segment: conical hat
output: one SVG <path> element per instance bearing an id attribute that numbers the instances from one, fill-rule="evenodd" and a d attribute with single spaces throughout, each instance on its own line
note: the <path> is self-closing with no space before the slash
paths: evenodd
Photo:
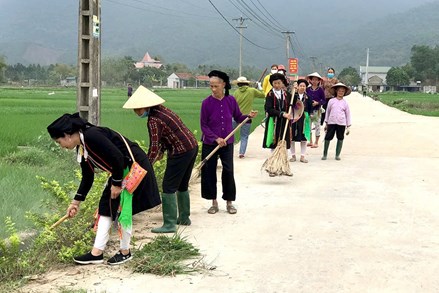
<path id="1" fill-rule="evenodd" d="M 165 102 L 166 101 L 153 92 L 149 90 L 143 86 L 139 86 L 139 87 L 123 106 L 123 108 L 128 109 L 136 109 L 152 107 L 161 104 Z"/>
<path id="2" fill-rule="evenodd" d="M 344 87 L 346 90 L 344 96 L 346 96 L 350 94 L 351 92 L 351 88 L 340 82 L 336 84 L 331 87 L 329 91 L 330 91 L 330 93 L 334 96 L 336 96 L 336 89 L 339 87 Z"/>
<path id="3" fill-rule="evenodd" d="M 297 121 L 303 115 L 304 109 L 304 105 L 302 101 L 298 100 L 292 109 L 293 122 Z"/>
<path id="4" fill-rule="evenodd" d="M 314 72 L 312 73 L 307 75 L 307 78 L 311 79 L 312 77 L 316 77 L 321 80 L 322 80 L 322 78 L 318 72 Z"/>

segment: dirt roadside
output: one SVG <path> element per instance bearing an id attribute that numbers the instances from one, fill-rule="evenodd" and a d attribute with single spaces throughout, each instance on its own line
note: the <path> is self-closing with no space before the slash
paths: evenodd
<path id="1" fill-rule="evenodd" d="M 71 266 L 68 270 L 52 272 L 30 283 L 20 292 L 59 292 L 59 288 L 86 289 L 90 292 L 325 292 L 439 292 L 439 232 L 439 192 L 436 186 L 439 162 L 439 119 L 407 114 L 353 92 L 347 99 L 351 108 L 353 124 L 350 135 L 346 137 L 340 161 L 334 160 L 335 138 L 331 144 L 327 161 L 321 161 L 322 146 L 316 149 L 308 148 L 308 165 L 298 162 L 290 163 L 294 177 L 270 177 L 259 169 L 270 153 L 261 149 L 263 130 L 260 126 L 251 136 L 246 159 L 235 159 L 235 175 L 238 193 L 236 203 L 237 215 L 229 215 L 225 210 L 225 202 L 220 202 L 220 212 L 214 215 L 207 215 L 208 202 L 200 198 L 199 183 L 191 188 L 192 224 L 182 232 L 205 256 L 204 262 L 213 269 L 201 274 L 172 277 L 132 274 L 123 266 L 114 268 L 106 265 L 90 266 Z M 135 218 L 137 238 L 146 239 L 153 236 L 148 230 L 162 221 L 159 213 L 146 213 Z"/>

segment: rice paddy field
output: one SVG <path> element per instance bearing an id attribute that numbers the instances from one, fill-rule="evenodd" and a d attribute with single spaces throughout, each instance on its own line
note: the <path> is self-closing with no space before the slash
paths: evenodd
<path id="1" fill-rule="evenodd" d="M 0 237 L 5 236 L 3 221 L 7 217 L 11 217 L 16 224 L 16 228 L 21 231 L 28 229 L 30 224 L 25 218 L 25 211 L 40 211 L 44 213 L 47 203 L 42 204 L 42 199 L 47 199 L 47 195 L 40 185 L 40 181 L 35 176 L 42 176 L 50 180 L 58 180 L 61 184 L 73 180 L 77 184 L 74 173 L 78 166 L 74 159 L 74 152 L 61 149 L 52 141 L 47 133 L 46 128 L 52 121 L 64 113 L 71 113 L 76 112 L 76 88 L 0 88 L 0 197 L 2 201 L 0 208 Z M 126 88 L 103 88 L 101 99 L 101 125 L 117 130 L 132 140 L 137 140 L 148 146 L 148 137 L 145 119 L 139 119 L 131 110 L 121 109 L 126 99 Z M 199 113 L 202 100 L 211 93 L 209 89 L 183 89 L 179 90 L 161 89 L 155 91 L 166 100 L 165 106 L 169 107 L 179 115 L 187 126 L 200 138 Z M 379 93 L 377 100 L 410 113 L 439 117 L 439 95 L 416 93 Z M 253 129 L 259 125 L 264 116 L 263 105 L 265 100 L 261 99 L 255 101 L 254 107 L 260 113 L 252 125 Z"/>
<path id="2" fill-rule="evenodd" d="M 6 217 L 11 217 L 18 230 L 26 230 L 30 224 L 24 217 L 26 211 L 39 211 L 44 212 L 46 203 L 42 205 L 42 201 L 47 196 L 36 176 L 42 176 L 51 180 L 56 180 L 62 183 L 75 180 L 74 171 L 78 166 L 74 159 L 74 152 L 61 149 L 52 141 L 47 133 L 46 128 L 50 123 L 64 113 L 71 113 L 76 112 L 76 88 L 0 88 L 0 197 L 2 201 L 0 208 L 0 238 L 5 235 L 3 222 Z M 103 88 L 101 96 L 101 125 L 109 127 L 120 132 L 132 140 L 138 140 L 148 145 L 148 135 L 146 127 L 146 120 L 138 118 L 131 110 L 121 109 L 127 97 L 125 88 Z M 203 89 L 167 90 L 163 89 L 155 91 L 166 100 L 165 106 L 170 108 L 179 115 L 185 124 L 200 138 L 199 113 L 202 100 L 211 93 L 209 88 Z M 263 99 L 255 101 L 254 108 L 263 113 Z M 264 115 L 259 115 L 253 124 L 253 128 L 259 125 Z"/>

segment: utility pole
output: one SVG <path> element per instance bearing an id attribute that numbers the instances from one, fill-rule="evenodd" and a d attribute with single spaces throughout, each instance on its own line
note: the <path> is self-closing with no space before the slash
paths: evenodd
<path id="1" fill-rule="evenodd" d="M 367 52 L 366 65 L 365 80 L 366 90 L 368 87 L 368 75 L 369 59 L 369 48 L 367 48 Z"/>
<path id="2" fill-rule="evenodd" d="M 85 119 L 89 122 L 96 125 L 100 125 L 100 106 L 101 84 L 101 74 L 100 70 L 101 64 L 101 11 L 100 0 L 79 0 L 78 38 L 78 69 L 77 92 L 77 109 L 81 117 Z"/>
<path id="3" fill-rule="evenodd" d="M 284 32 L 280 32 L 286 35 L 286 53 L 287 61 L 288 61 L 290 57 L 289 52 L 289 47 L 291 42 L 290 39 L 291 34 L 293 34 L 296 32 L 292 31 L 282 31 Z"/>
<path id="4" fill-rule="evenodd" d="M 240 38 L 240 45 L 239 62 L 239 76 L 242 76 L 242 45 L 243 33 L 243 29 L 248 27 L 245 24 L 244 26 L 244 21 L 250 19 L 248 18 L 243 18 L 242 16 L 238 18 L 234 18 L 233 20 L 238 22 L 238 24 L 235 28 L 239 28 Z"/>
<path id="5" fill-rule="evenodd" d="M 312 70 L 313 72 L 317 71 L 316 68 L 316 61 L 317 57 L 313 56 L 312 56 L 308 58 L 312 59 L 311 60 L 312 64 Z"/>

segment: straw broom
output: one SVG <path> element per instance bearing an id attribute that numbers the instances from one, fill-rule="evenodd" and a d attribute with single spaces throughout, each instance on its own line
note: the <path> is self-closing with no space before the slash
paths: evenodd
<path id="1" fill-rule="evenodd" d="M 276 147 L 267 160 L 262 165 L 261 169 L 265 168 L 266 172 L 270 174 L 274 174 L 276 176 L 286 175 L 287 176 L 294 176 L 290 169 L 290 165 L 288 159 L 287 148 L 286 150 L 287 143 L 285 139 L 288 127 L 290 120 L 286 121 L 282 139 L 278 143 Z M 288 114 L 291 114 L 292 110 L 292 103 L 294 99 L 295 91 L 295 83 L 294 81 L 292 95 L 290 104 Z"/>
<path id="2" fill-rule="evenodd" d="M 193 170 L 189 183 L 191 184 L 196 182 L 197 180 L 201 175 L 201 169 L 204 165 L 220 148 L 219 144 L 215 149 L 210 152 Z M 236 128 L 232 130 L 233 131 L 229 133 L 224 140 L 226 141 L 232 137 L 236 131 L 240 129 L 250 118 L 246 117 L 240 124 L 236 126 Z"/>

